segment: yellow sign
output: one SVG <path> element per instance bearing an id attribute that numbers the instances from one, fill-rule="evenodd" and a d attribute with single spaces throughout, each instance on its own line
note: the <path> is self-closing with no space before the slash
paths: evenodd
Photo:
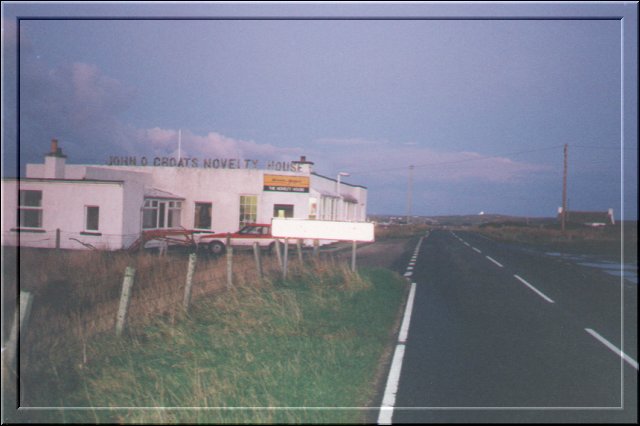
<path id="1" fill-rule="evenodd" d="M 297 176 L 273 175 L 265 174 L 264 179 L 263 190 L 266 191 L 292 192 L 309 193 L 309 176 Z"/>

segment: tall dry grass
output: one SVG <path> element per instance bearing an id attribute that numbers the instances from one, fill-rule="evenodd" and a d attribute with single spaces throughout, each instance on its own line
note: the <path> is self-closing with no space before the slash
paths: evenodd
<path id="1" fill-rule="evenodd" d="M 131 266 L 136 270 L 127 320 L 127 332 L 133 335 L 157 318 L 161 318 L 171 324 L 185 315 L 183 305 L 188 259 L 185 255 L 160 256 L 143 253 L 134 255 L 122 252 L 65 251 L 22 249 L 15 252 L 15 274 L 10 268 L 4 273 L 6 279 L 5 318 L 10 319 L 15 303 L 17 289 L 31 292 L 34 297 L 28 328 L 21 334 L 20 353 L 21 385 L 25 391 L 21 403 L 26 406 L 37 403 L 39 396 L 30 391 L 34 389 L 55 389 L 61 370 L 70 375 L 82 370 L 91 361 L 92 355 L 89 343 L 99 335 L 114 333 L 125 267 Z M 272 286 L 276 281 L 285 286 L 281 281 L 281 272 L 276 256 L 262 255 L 263 279 L 259 277 L 252 252 L 235 252 L 233 259 L 233 288 L 242 292 L 231 291 L 228 297 L 259 297 L 255 291 L 264 286 Z M 322 287 L 336 285 L 359 286 L 366 285 L 354 275 L 352 279 L 344 281 L 345 274 L 349 274 L 347 267 L 330 259 L 320 260 L 305 259 L 304 268 L 299 262 L 295 253 L 290 253 L 289 272 L 291 276 L 303 277 L 303 281 Z M 200 256 L 197 261 L 190 300 L 195 301 L 200 298 L 227 290 L 227 263 L 225 257 L 211 259 Z M 296 305 L 283 300 L 279 305 L 292 308 Z M 242 313 L 227 316 L 227 321 Z M 67 384 L 73 384 L 73 380 L 65 380 Z"/>
<path id="2" fill-rule="evenodd" d="M 283 279 L 277 268 L 258 285 L 250 281 L 248 268 L 242 271 L 248 274 L 232 288 L 201 299 L 186 316 L 177 315 L 175 323 L 169 318 L 154 318 L 126 338 L 98 337 L 88 345 L 86 368 L 75 371 L 79 376 L 76 385 L 56 363 L 48 389 L 59 389 L 68 386 L 70 391 L 40 396 L 39 403 L 59 407 L 89 407 L 82 411 L 58 409 L 55 413 L 32 413 L 38 421 L 60 417 L 70 421 L 165 423 L 305 423 L 309 421 L 335 423 L 360 419 L 360 414 L 328 411 L 245 409 L 241 407 L 300 407 L 365 406 L 372 396 L 372 376 L 396 315 L 403 290 L 403 281 L 389 273 L 378 275 L 352 273 L 345 263 L 330 260 L 308 261 L 303 269 L 295 260 L 287 280 Z M 109 409 L 105 407 L 158 407 L 158 410 Z M 204 410 L 160 409 L 164 407 L 200 407 Z M 240 410 L 224 410 L 224 406 Z"/>

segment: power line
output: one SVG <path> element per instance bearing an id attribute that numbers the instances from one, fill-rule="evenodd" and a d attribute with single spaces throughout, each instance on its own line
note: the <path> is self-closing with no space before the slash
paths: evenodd
<path id="1" fill-rule="evenodd" d="M 527 150 L 513 152 L 489 156 L 485 156 L 460 160 L 440 162 L 433 162 L 413 165 L 414 168 L 430 167 L 430 166 L 454 164 L 477 161 L 481 161 L 489 159 L 522 154 L 527 153 L 543 151 L 554 150 L 564 146 L 565 145 L 556 145 L 556 146 Z M 398 167 L 383 169 L 375 169 L 373 170 L 369 169 L 365 171 L 351 171 L 351 173 L 364 175 L 368 174 L 402 170 L 406 170 L 406 166 Z"/>
<path id="2" fill-rule="evenodd" d="M 637 150 L 637 148 L 627 146 L 627 147 L 604 146 L 586 145 L 573 145 L 572 143 L 571 147 L 574 148 L 598 149 L 610 150 L 619 151 L 622 149 L 626 151 Z"/>

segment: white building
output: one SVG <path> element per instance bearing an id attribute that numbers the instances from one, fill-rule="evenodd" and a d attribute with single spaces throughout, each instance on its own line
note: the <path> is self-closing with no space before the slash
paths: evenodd
<path id="1" fill-rule="evenodd" d="M 181 158 L 112 157 L 107 165 L 69 165 L 55 138 L 43 164 L 27 164 L 25 178 L 6 178 L 2 180 L 3 202 L 2 244 L 38 247 L 81 249 L 91 247 L 110 250 L 127 249 L 144 230 L 182 228 L 203 232 L 235 232 L 246 223 L 270 223 L 273 216 L 324 220 L 366 221 L 367 188 L 351 184 L 313 173 L 311 162 L 302 157 L 299 161 L 285 162 L 272 161 L 261 164 L 258 160 Z"/>

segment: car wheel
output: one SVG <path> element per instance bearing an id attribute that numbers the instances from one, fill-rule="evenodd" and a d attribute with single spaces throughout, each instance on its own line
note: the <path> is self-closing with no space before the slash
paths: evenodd
<path id="1" fill-rule="evenodd" d="M 222 243 L 218 241 L 214 241 L 210 243 L 209 244 L 209 252 L 214 255 L 216 256 L 224 254 L 226 251 L 225 245 Z"/>

